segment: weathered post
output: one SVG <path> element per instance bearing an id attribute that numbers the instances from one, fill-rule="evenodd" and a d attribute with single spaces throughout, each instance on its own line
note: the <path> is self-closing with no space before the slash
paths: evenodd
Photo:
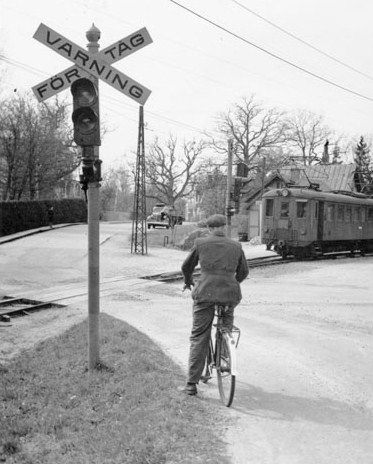
<path id="1" fill-rule="evenodd" d="M 226 202 L 226 207 L 227 229 L 227 236 L 231 239 L 231 214 L 232 216 L 231 207 L 231 197 L 232 177 L 232 173 L 233 143 L 232 139 L 228 139 L 228 158 L 227 175 L 227 179 Z"/>
<path id="2" fill-rule="evenodd" d="M 99 267 L 100 263 L 99 256 L 99 191 L 100 183 L 95 175 L 88 183 L 87 197 L 88 199 L 88 312 L 89 324 L 88 347 L 88 365 L 90 370 L 95 369 L 99 362 L 99 317 L 100 307 L 99 294 L 100 290 L 99 275 Z M 99 47 L 100 31 L 94 25 L 87 31 L 86 36 L 88 41 L 87 48 L 90 54 L 97 54 Z M 93 147 L 83 147 L 83 158 L 87 155 L 87 162 L 94 164 L 99 158 L 99 146 Z M 98 78 L 92 78 L 98 93 Z"/>

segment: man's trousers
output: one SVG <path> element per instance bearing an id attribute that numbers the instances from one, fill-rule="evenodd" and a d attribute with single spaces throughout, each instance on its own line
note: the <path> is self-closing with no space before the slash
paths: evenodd
<path id="1" fill-rule="evenodd" d="M 214 318 L 214 311 L 215 303 L 207 302 L 196 302 L 195 300 L 193 307 L 193 324 L 190 339 L 190 349 L 188 369 L 188 383 L 198 383 L 203 372 L 205 361 L 208 351 L 209 342 L 211 334 L 212 323 Z M 229 310 L 224 312 L 223 322 L 226 327 L 232 327 L 234 316 L 234 308 L 237 304 L 231 304 Z"/>

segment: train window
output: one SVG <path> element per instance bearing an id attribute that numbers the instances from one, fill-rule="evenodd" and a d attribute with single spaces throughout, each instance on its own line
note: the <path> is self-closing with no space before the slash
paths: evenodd
<path id="1" fill-rule="evenodd" d="M 361 209 L 361 222 L 364 222 L 362 223 L 366 222 L 366 210 L 363 206 Z"/>
<path id="2" fill-rule="evenodd" d="M 347 223 L 351 222 L 351 215 L 352 217 L 351 210 L 351 206 L 346 206 L 345 217 L 345 222 L 347 222 Z"/>
<path id="3" fill-rule="evenodd" d="M 289 202 L 281 202 L 281 209 L 280 216 L 281 218 L 285 218 L 289 217 Z"/>
<path id="4" fill-rule="evenodd" d="M 297 209 L 296 213 L 298 218 L 301 218 L 306 217 L 307 205 L 307 201 L 305 200 L 298 200 L 296 201 Z"/>
<path id="5" fill-rule="evenodd" d="M 354 210 L 354 222 L 361 222 L 361 208 L 359 207 L 355 207 Z"/>
<path id="6" fill-rule="evenodd" d="M 317 201 L 315 204 L 315 218 L 318 218 L 318 210 L 319 204 Z"/>
<path id="7" fill-rule="evenodd" d="M 338 205 L 337 210 L 337 217 L 338 221 L 344 221 L 344 205 Z"/>
<path id="8" fill-rule="evenodd" d="M 273 210 L 274 200 L 272 199 L 267 199 L 266 201 L 266 205 L 265 214 L 268 218 L 269 217 L 273 216 Z"/>
<path id="9" fill-rule="evenodd" d="M 368 221 L 373 221 L 373 207 L 369 207 L 368 210 Z"/>
<path id="10" fill-rule="evenodd" d="M 332 222 L 334 221 L 334 205 L 327 205 L 326 208 L 326 220 Z"/>

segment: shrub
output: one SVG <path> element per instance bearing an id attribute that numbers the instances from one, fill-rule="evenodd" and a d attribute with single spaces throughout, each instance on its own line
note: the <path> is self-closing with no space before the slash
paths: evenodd
<path id="1" fill-rule="evenodd" d="M 61 199 L 63 200 L 21 201 L 14 201 L 0 202 L 0 236 L 7 235 L 25 230 L 32 229 L 48 225 L 48 216 L 47 212 L 49 207 L 53 205 L 54 211 L 54 224 L 84 222 L 87 220 L 87 208 L 84 199 Z"/>

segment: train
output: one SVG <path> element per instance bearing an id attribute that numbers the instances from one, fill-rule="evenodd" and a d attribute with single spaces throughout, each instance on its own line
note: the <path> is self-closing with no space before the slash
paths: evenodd
<path id="1" fill-rule="evenodd" d="M 299 259 L 319 256 L 341 252 L 353 253 L 358 252 L 362 254 L 373 251 L 373 199 L 366 195 L 350 192 L 323 192 L 315 188 L 294 187 L 268 190 L 263 196 L 263 204 L 261 224 L 261 238 L 268 251 L 272 249 L 284 258 L 291 255 Z"/>

